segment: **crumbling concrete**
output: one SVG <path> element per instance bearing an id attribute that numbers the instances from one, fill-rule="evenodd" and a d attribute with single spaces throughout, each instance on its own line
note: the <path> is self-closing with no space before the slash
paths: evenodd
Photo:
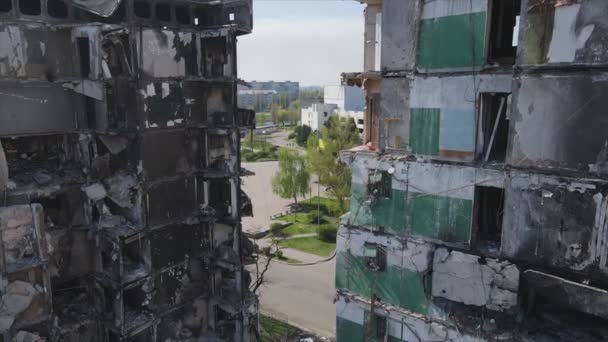
<path id="1" fill-rule="evenodd" d="M 468 305 L 485 306 L 491 310 L 502 311 L 513 308 L 518 304 L 519 270 L 516 266 L 508 262 L 501 262 L 491 259 L 482 259 L 478 256 L 470 255 L 455 251 L 451 252 L 443 248 L 435 250 L 433 263 L 432 286 L 432 295 Z"/>
<path id="2" fill-rule="evenodd" d="M 365 5 L 365 63 L 363 72 L 343 73 L 343 83 L 365 88 L 367 104 L 363 145 L 341 153 L 341 160 L 352 167 L 351 211 L 338 235 L 336 281 L 338 308 L 337 342 L 374 340 L 453 341 L 603 341 L 608 339 L 606 296 L 608 289 L 608 136 L 604 117 L 607 85 L 608 2 L 601 0 L 445 0 L 361 0 Z M 420 263 L 429 254 L 432 261 Z"/>
<path id="3" fill-rule="evenodd" d="M 95 342 L 208 340 L 257 341 L 257 298 L 246 286 L 249 275 L 244 271 L 240 217 L 250 211 L 251 201 L 240 190 L 240 129 L 255 127 L 255 113 L 236 108 L 236 40 L 252 30 L 252 4 L 251 0 L 188 1 L 116 0 L 11 0 L 0 5 L 0 235 L 1 298 L 7 308 L 0 313 L 1 341 L 88 341 Z M 216 224 L 226 240 L 214 245 Z M 214 288 L 216 273 L 224 280 Z"/>

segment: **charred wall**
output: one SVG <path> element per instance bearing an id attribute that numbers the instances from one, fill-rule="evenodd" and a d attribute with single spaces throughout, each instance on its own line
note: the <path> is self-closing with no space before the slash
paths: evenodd
<path id="1" fill-rule="evenodd" d="M 0 254 L 2 304 L 10 309 L 0 314 L 0 334 L 3 341 L 36 337 L 50 341 L 183 341 L 191 338 L 254 341 L 257 335 L 257 298 L 248 291 L 241 247 L 241 209 L 251 204 L 240 188 L 239 130 L 255 126 L 255 114 L 236 108 L 236 37 L 252 30 L 251 1 L 181 2 L 137 0 L 86 1 L 40 0 L 4 0 L 0 2 Z"/>

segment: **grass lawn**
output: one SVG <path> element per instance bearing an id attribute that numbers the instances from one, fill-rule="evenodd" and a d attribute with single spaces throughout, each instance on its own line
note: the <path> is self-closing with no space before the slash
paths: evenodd
<path id="1" fill-rule="evenodd" d="M 284 222 L 288 225 L 275 235 L 281 237 L 286 237 L 305 234 L 319 234 L 320 231 L 327 233 L 327 226 L 337 227 L 339 218 L 344 212 L 340 210 L 337 201 L 332 199 L 315 197 L 299 202 L 302 212 L 285 215 L 277 218 L 275 222 Z M 335 250 L 335 243 L 330 242 L 326 237 L 325 240 L 320 239 L 319 235 L 314 236 L 283 240 L 279 243 L 281 247 L 295 249 L 300 251 L 325 257 L 330 255 Z M 316 222 L 311 223 L 308 214 L 315 213 L 320 209 L 322 220 L 321 225 L 316 224 Z"/>
<path id="2" fill-rule="evenodd" d="M 285 341 L 289 338 L 293 338 L 297 336 L 300 332 L 300 330 L 290 325 L 286 322 L 275 319 L 266 315 L 260 314 L 259 318 L 260 322 L 260 333 L 261 341 L 269 342 L 280 341 Z"/>
<path id="3" fill-rule="evenodd" d="M 278 243 L 282 247 L 295 249 L 304 252 L 324 257 L 329 256 L 334 251 L 336 247 L 336 243 L 330 243 L 322 241 L 317 237 L 306 237 L 300 238 L 282 240 Z"/>
<path id="4" fill-rule="evenodd" d="M 293 223 L 295 224 L 291 224 L 287 227 L 282 230 L 283 234 L 291 236 L 296 235 L 304 234 L 317 233 L 318 229 L 317 225 L 306 224 L 302 223 Z"/>

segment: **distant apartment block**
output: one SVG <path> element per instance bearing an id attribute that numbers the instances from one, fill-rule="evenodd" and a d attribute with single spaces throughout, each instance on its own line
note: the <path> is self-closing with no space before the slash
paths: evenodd
<path id="1" fill-rule="evenodd" d="M 280 82 L 271 81 L 263 82 L 251 81 L 247 86 L 241 85 L 238 86 L 238 98 L 239 106 L 247 108 L 252 108 L 258 111 L 267 111 L 272 103 L 278 103 L 286 106 L 299 98 L 300 90 L 299 83 L 290 81 Z"/>
<path id="2" fill-rule="evenodd" d="M 301 125 L 306 125 L 311 127 L 312 131 L 318 131 L 322 129 L 324 124 L 329 118 L 330 116 L 335 114 L 338 108 L 336 104 L 325 104 L 315 103 L 311 107 L 302 109 L 301 118 Z"/>
<path id="3" fill-rule="evenodd" d="M 273 102 L 278 101 L 278 95 L 277 91 L 273 90 L 238 90 L 238 103 L 239 107 L 243 108 L 247 108 L 254 109 L 257 111 L 265 111 L 269 109 Z"/>

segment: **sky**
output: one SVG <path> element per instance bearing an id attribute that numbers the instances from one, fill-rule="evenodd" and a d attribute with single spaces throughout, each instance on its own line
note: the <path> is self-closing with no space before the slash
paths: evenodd
<path id="1" fill-rule="evenodd" d="M 363 35 L 364 29 L 363 12 L 364 6 L 353 0 L 254 0 L 254 28 L 251 34 L 239 37 L 238 46 L 238 57 L 239 77 L 246 81 L 288 81 L 298 81 L 303 86 L 313 86 L 335 85 L 340 83 L 340 73 L 345 72 L 361 71 L 363 67 Z"/>

